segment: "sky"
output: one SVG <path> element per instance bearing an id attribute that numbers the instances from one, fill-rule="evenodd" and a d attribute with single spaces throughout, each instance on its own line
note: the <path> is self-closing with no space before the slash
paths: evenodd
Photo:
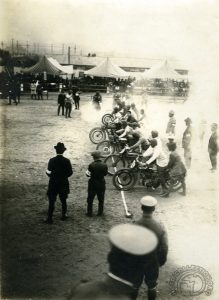
<path id="1" fill-rule="evenodd" d="M 2 9 L 3 37 L 0 39 L 12 39 L 33 42 L 75 44 L 93 51 L 111 52 L 128 54 L 129 56 L 140 57 L 172 57 L 185 59 L 189 53 L 195 50 L 194 45 L 214 48 L 219 46 L 216 42 L 215 35 L 219 33 L 219 1 L 203 0 L 180 0 L 176 1 L 168 0 L 68 0 L 1 0 Z"/>

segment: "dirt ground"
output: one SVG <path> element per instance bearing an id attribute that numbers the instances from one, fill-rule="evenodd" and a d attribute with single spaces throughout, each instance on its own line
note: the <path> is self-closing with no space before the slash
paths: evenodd
<path id="1" fill-rule="evenodd" d="M 88 280 L 99 279 L 106 273 L 108 268 L 106 259 L 109 247 L 107 239 L 107 232 L 113 225 L 137 220 L 141 215 L 139 200 L 146 193 L 143 187 L 138 186 L 132 191 L 124 193 L 130 210 L 134 215 L 133 219 L 125 218 L 120 192 L 113 187 L 111 177 L 107 177 L 107 186 L 105 208 L 105 216 L 101 218 L 96 216 L 89 218 L 85 217 L 87 189 L 87 178 L 85 174 L 88 165 L 91 161 L 90 152 L 95 149 L 95 145 L 90 142 L 88 135 L 91 128 L 100 125 L 100 116 L 94 111 L 90 111 L 90 96 L 85 94 L 81 98 L 81 110 L 73 111 L 71 120 L 57 115 L 56 95 L 51 96 L 49 100 L 38 101 L 22 98 L 20 106 L 8 105 L 6 100 L 1 100 L 0 106 L 1 130 L 1 219 L 1 299 L 63 299 L 71 286 L 75 284 L 82 279 Z M 194 149 L 192 168 L 187 175 L 188 195 L 184 197 L 176 193 L 171 195 L 168 199 L 157 196 L 158 204 L 156 215 L 166 226 L 169 237 L 169 252 L 168 261 L 165 266 L 161 269 L 159 281 L 159 294 L 158 299 L 219 299 L 218 286 L 219 255 L 218 246 L 218 173 L 211 173 L 206 146 L 199 146 Z M 65 156 L 71 159 L 74 171 L 73 175 L 70 179 L 71 191 L 68 201 L 68 208 L 69 218 L 65 223 L 60 220 L 61 208 L 57 200 L 53 225 L 46 225 L 41 222 L 46 216 L 48 202 L 46 196 L 48 180 L 46 173 L 48 159 L 55 155 L 53 146 L 59 141 L 64 142 L 67 149 Z M 194 297 L 186 297 L 178 295 L 171 295 L 169 283 L 171 276 L 178 267 L 195 265 L 205 268 L 212 277 L 214 285 L 213 293 L 209 296 L 204 294 Z M 146 299 L 146 289 L 143 285 L 140 291 L 139 299 Z M 158 102 L 157 107 L 164 107 L 166 112 L 172 104 Z M 104 96 L 104 102 L 109 104 L 106 109 L 110 108 L 111 96 Z M 166 120 L 159 118 L 159 126 L 162 127 Z M 180 110 L 183 106 L 182 103 L 177 106 Z M 154 107 L 149 100 L 148 106 Z M 94 211 L 98 205 L 96 201 Z"/>

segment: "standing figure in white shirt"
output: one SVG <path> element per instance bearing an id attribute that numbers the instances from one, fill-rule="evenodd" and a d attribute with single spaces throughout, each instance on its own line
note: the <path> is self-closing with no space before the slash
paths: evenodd
<path id="1" fill-rule="evenodd" d="M 165 182 L 165 174 L 166 168 L 168 164 L 168 158 L 166 154 L 164 152 L 161 146 L 156 139 L 152 139 L 150 142 L 151 146 L 144 152 L 143 157 L 145 157 L 152 156 L 147 160 L 146 165 L 146 166 L 151 164 L 151 163 L 155 161 L 157 166 L 158 175 L 159 175 L 160 182 L 162 189 L 161 195 L 166 194 L 167 192 L 167 188 Z"/>

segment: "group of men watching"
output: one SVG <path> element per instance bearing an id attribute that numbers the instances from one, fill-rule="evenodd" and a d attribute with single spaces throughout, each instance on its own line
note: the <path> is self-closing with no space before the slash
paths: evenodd
<path id="1" fill-rule="evenodd" d="M 73 90 L 75 91 L 69 90 L 66 94 L 63 89 L 61 91 L 58 96 L 58 109 L 57 113 L 58 117 L 60 113 L 60 110 L 63 116 L 65 115 L 66 118 L 71 118 L 71 114 L 73 105 L 75 105 L 75 109 L 78 110 L 80 109 L 80 92 L 77 90 Z"/>

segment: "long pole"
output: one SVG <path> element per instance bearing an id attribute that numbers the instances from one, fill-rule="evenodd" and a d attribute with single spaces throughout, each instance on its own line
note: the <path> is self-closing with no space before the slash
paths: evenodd
<path id="1" fill-rule="evenodd" d="M 71 49 L 69 45 L 68 50 L 68 63 L 70 66 L 70 53 Z"/>

